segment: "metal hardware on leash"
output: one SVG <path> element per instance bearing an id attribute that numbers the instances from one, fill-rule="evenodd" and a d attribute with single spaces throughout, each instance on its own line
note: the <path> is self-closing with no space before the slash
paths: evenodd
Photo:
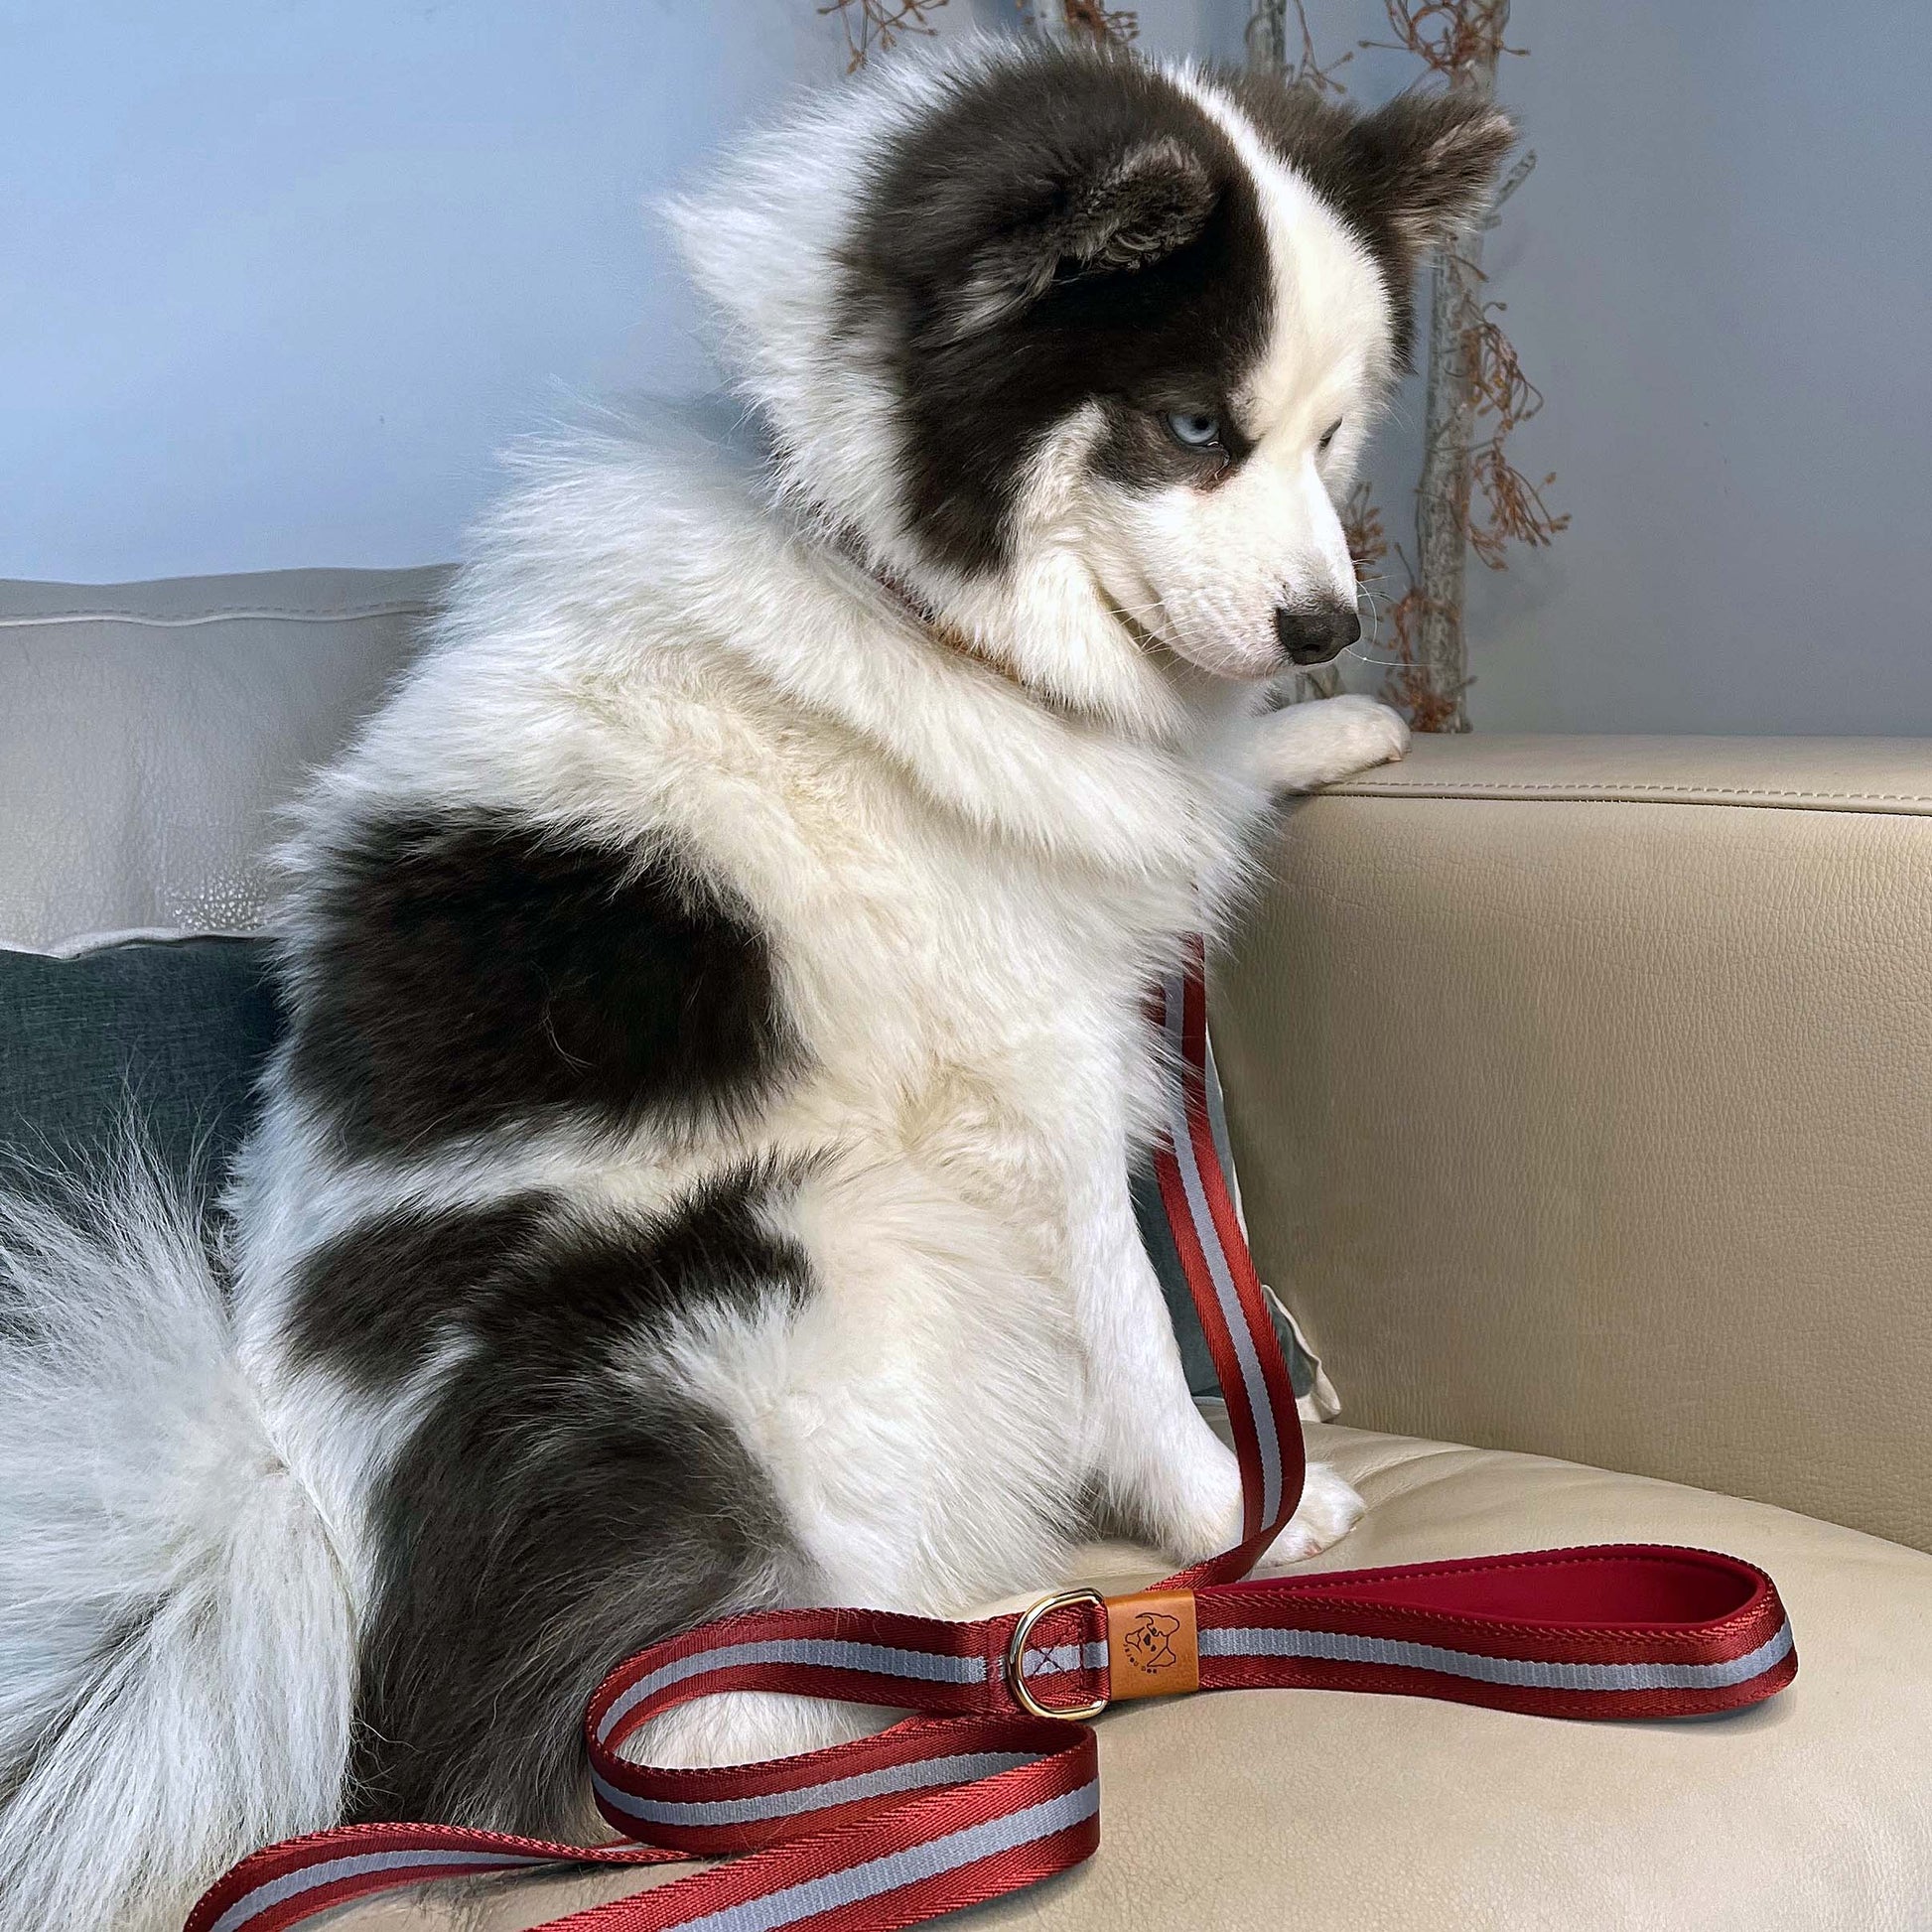
<path id="1" fill-rule="evenodd" d="M 1052 1611 L 1078 1603 L 1088 1603 L 1104 1613 L 1106 1600 L 1098 1590 L 1085 1586 L 1057 1590 L 1041 1597 L 1026 1610 L 1016 1624 L 1006 1652 L 1005 1672 L 1007 1684 L 1017 1702 L 1036 1718 L 1067 1722 L 1083 1722 L 1099 1716 L 1109 1707 L 1110 1697 L 1104 1693 L 1094 1700 L 1081 1706 L 1049 1707 L 1035 1699 L 1026 1682 L 1025 1661 L 1028 1643 L 1036 1625 Z"/>

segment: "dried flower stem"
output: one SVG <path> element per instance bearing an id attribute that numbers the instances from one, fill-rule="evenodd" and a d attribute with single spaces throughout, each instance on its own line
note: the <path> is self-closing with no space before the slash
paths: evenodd
<path id="1" fill-rule="evenodd" d="M 1257 70 L 1283 73 L 1291 84 L 1309 87 L 1317 94 L 1341 94 L 1347 90 L 1336 74 L 1353 57 L 1353 49 L 1324 67 L 1317 60 L 1304 0 L 1258 0 L 1246 29 L 1245 37 L 1249 66 Z M 1292 10 L 1296 26 L 1291 34 L 1288 16 Z"/>
<path id="2" fill-rule="evenodd" d="M 864 67 L 873 51 L 888 52 L 902 35 L 934 33 L 927 16 L 947 4 L 947 0 L 829 0 L 817 8 L 820 15 L 837 15 L 844 30 L 849 55 L 848 71 L 855 71 Z"/>
<path id="3" fill-rule="evenodd" d="M 1466 557 L 1471 550 L 1488 568 L 1505 569 L 1509 544 L 1544 547 L 1570 520 L 1551 510 L 1542 493 L 1554 478 L 1535 484 L 1510 463 L 1507 437 L 1542 407 L 1543 396 L 1527 376 L 1499 321 L 1503 305 L 1483 297 L 1482 236 L 1534 166 L 1534 154 L 1525 154 L 1506 177 L 1480 229 L 1431 258 L 1424 465 L 1417 492 L 1415 561 L 1395 547 L 1405 587 L 1385 612 L 1386 641 L 1394 648 L 1383 694 L 1403 708 L 1419 731 L 1467 731 L 1467 654 L 1463 621 Z M 1525 51 L 1506 45 L 1510 0 L 1383 0 L 1393 41 L 1360 43 L 1408 52 L 1453 86 L 1492 90 L 1500 57 Z M 1315 55 L 1304 0 L 1258 0 L 1249 27 L 1250 59 L 1318 93 L 1343 92 L 1336 62 L 1323 69 Z M 1343 519 L 1360 582 L 1372 585 L 1376 565 L 1391 553 L 1379 512 L 1362 487 L 1345 505 Z"/>
<path id="4" fill-rule="evenodd" d="M 1138 38 L 1138 17 L 1133 11 L 1106 7 L 1101 0 L 1016 0 L 1017 7 L 1035 30 L 1051 38 L 1066 40 L 1082 37 L 1123 46 Z"/>

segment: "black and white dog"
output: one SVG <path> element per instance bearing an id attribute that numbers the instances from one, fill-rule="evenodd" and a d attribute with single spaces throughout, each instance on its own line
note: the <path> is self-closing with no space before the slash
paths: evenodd
<path id="1" fill-rule="evenodd" d="M 135 1178 L 99 1187 L 82 1225 L 9 1209 L 0 1336 L 0 1905 L 3 1932 L 164 1932 L 216 1869 L 261 1841 L 352 1816 L 445 1820 L 562 1835 L 594 1830 L 576 1730 L 582 1700 L 611 1661 L 664 1631 L 747 1605 L 854 1603 L 952 1614 L 1063 1577 L 1074 1541 L 1101 1523 L 1192 1560 L 1237 1540 L 1238 1471 L 1194 1408 L 1128 1200 L 1129 1160 L 1153 1132 L 1162 1070 L 1141 1002 L 1187 933 L 1223 918 L 1271 799 L 1401 754 L 1401 721 L 1360 698 L 1268 710 L 1269 680 L 1356 638 L 1356 588 L 1335 507 L 1408 344 L 1415 258 L 1480 209 L 1511 129 L 1476 100 L 1409 97 L 1365 117 L 1257 81 L 1005 41 L 889 68 L 760 139 L 673 217 L 763 440 L 754 463 L 669 430 L 550 454 L 483 533 L 430 654 L 306 803 L 287 853 L 285 977 L 294 1021 L 230 1197 L 232 1239 L 210 1259 L 192 1215 Z M 637 1749 L 667 1764 L 770 1755 L 883 1723 L 881 1716 L 752 1694 L 674 1713 Z M 1344 1532 L 1359 1501 L 1318 1466 L 1286 1548 L 1306 1555 Z"/>

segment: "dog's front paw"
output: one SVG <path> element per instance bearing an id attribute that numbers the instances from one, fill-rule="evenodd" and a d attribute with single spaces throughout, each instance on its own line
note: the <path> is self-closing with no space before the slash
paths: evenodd
<path id="1" fill-rule="evenodd" d="M 1337 777 L 1386 762 L 1401 760 L 1411 746 L 1411 729 L 1401 714 L 1386 704 L 1364 696 L 1344 695 L 1322 704 L 1323 727 L 1332 735 L 1332 750 Z"/>
<path id="2" fill-rule="evenodd" d="M 1184 1566 L 1224 1552 L 1241 1541 L 1244 1524 L 1244 1502 L 1240 1466 L 1235 1454 L 1203 1425 L 1185 1456 L 1174 1456 L 1163 1471 L 1165 1493 L 1158 1499 L 1147 1498 L 1158 1545 L 1174 1563 Z"/>
<path id="3" fill-rule="evenodd" d="M 1244 1521 L 1239 1466 L 1231 1452 L 1224 1451 L 1227 1460 L 1202 1467 L 1182 1515 L 1171 1522 L 1161 1542 L 1169 1555 L 1184 1565 L 1235 1547 L 1242 1539 Z M 1340 1540 L 1361 1518 L 1366 1506 L 1358 1493 L 1326 1463 L 1309 1463 L 1298 1508 L 1263 1559 L 1269 1565 L 1294 1563 L 1311 1557 Z"/>
<path id="4" fill-rule="evenodd" d="M 1410 729 L 1399 713 L 1371 698 L 1348 695 L 1291 706 L 1269 714 L 1260 722 L 1259 765 L 1263 780 L 1277 790 L 1302 791 L 1336 781 L 1378 764 L 1401 759 L 1410 747 Z"/>
<path id="5" fill-rule="evenodd" d="M 1341 1539 L 1361 1517 L 1366 1507 L 1360 1495 L 1328 1465 L 1313 1462 L 1307 1466 L 1302 1495 L 1296 1513 L 1268 1553 L 1268 1563 L 1295 1562 L 1315 1555 Z"/>

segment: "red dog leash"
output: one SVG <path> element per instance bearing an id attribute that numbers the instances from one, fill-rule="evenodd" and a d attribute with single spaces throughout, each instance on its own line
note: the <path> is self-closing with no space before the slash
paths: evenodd
<path id="1" fill-rule="evenodd" d="M 1056 1591 L 1023 1612 L 966 1623 L 857 1609 L 810 1609 L 732 1616 L 652 1646 L 616 1667 L 590 1700 L 585 1728 L 598 1806 L 623 1842 L 592 1849 L 435 1825 L 363 1825 L 317 1833 L 257 1852 L 222 1877 L 196 1906 L 186 1932 L 278 1932 L 360 1896 L 431 1879 L 559 1863 L 646 1864 L 723 1858 L 725 1863 L 646 1892 L 553 1920 L 540 1932 L 891 1932 L 1015 1890 L 1080 1863 L 1098 1844 L 1098 1758 L 1090 1720 L 1114 1701 L 1200 1689 L 1314 1688 L 1428 1696 L 1558 1718 L 1646 1719 L 1714 1713 L 1767 1699 L 1797 1671 L 1789 1624 L 1769 1577 L 1725 1555 L 1669 1547 L 1603 1546 L 1386 1569 L 1241 1581 L 1293 1515 L 1304 1479 L 1301 1430 L 1282 1350 L 1213 1148 L 1205 1100 L 1205 994 L 1198 953 L 1189 972 L 1163 988 L 1159 1009 L 1181 1071 L 1157 1169 L 1164 1202 L 1223 1388 L 1240 1458 L 1245 1504 L 1242 1542 L 1148 1591 L 1109 1600 L 1090 1588 Z M 881 1705 L 917 1713 L 880 1734 L 799 1756 L 723 1769 L 657 1770 L 620 1757 L 621 1743 L 648 1720 L 692 1698 L 752 1689 Z"/>

